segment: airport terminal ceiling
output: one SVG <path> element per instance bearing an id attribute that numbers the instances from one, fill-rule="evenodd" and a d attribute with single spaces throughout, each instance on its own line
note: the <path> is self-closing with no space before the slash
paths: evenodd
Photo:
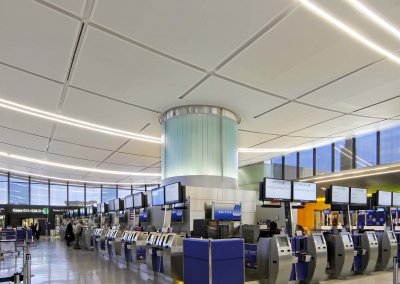
<path id="1" fill-rule="evenodd" d="M 98 1 L 88 0 L 64 1 L 52 0 L 22 1 L 5 0 L 0 3 L 1 50 L 0 57 L 0 168 L 40 175 L 104 182 L 149 183 L 158 182 L 161 169 L 160 125 L 158 119 L 160 113 L 175 106 L 197 104 L 223 106 L 241 115 L 238 146 L 242 148 L 268 149 L 315 146 L 368 131 L 374 131 L 400 123 L 400 58 L 397 52 L 400 46 L 399 38 L 376 24 L 345 1 L 321 1 L 257 0 L 249 2 L 236 0 L 151 2 L 147 1 Z M 400 26 L 400 1 L 365 1 L 360 1 L 398 30 Z M 248 165 L 280 154 L 274 153 L 239 153 L 239 166 Z M 315 13 L 314 5 L 347 27 L 347 32 Z M 85 123 L 96 124 L 97 132 L 81 125 Z M 394 174 L 383 176 L 381 181 L 399 178 Z M 105 171 L 127 171 L 127 175 L 116 175 Z M 54 163 L 75 165 L 69 168 L 55 167 Z M 131 172 L 151 175 L 132 177 Z M 139 140 L 137 134 L 152 137 Z M 19 155 L 24 158 L 18 159 L 7 154 Z M 95 168 L 99 171 L 84 171 Z"/>

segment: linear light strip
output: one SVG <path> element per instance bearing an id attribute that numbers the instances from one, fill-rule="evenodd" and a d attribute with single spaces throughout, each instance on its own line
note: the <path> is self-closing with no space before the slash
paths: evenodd
<path id="1" fill-rule="evenodd" d="M 400 58 L 393 53 L 383 48 L 357 32 L 336 18 L 325 11 L 321 8 L 307 0 L 299 0 L 303 6 L 315 14 L 319 16 L 338 28 L 376 52 L 389 59 L 400 65 Z"/>
<path id="2" fill-rule="evenodd" d="M 0 156 L 23 161 L 50 166 L 62 168 L 75 170 L 87 172 L 101 173 L 106 174 L 119 175 L 130 176 L 159 177 L 162 175 L 158 173 L 148 173 L 132 172 L 105 170 L 95 168 L 91 168 L 71 165 L 53 162 L 22 156 L 14 154 L 10 154 L 5 152 L 0 152 Z"/>
<path id="3" fill-rule="evenodd" d="M 382 28 L 389 32 L 399 39 L 400 39 L 400 31 L 397 29 L 391 24 L 386 21 L 367 7 L 358 1 L 356 0 L 349 0 L 345 2 L 349 4 L 361 13 L 372 21 L 374 22 Z"/>
<path id="4" fill-rule="evenodd" d="M 78 127 L 111 135 L 123 137 L 131 139 L 143 141 L 153 143 L 162 143 L 161 139 L 157 137 L 149 136 L 130 132 L 95 124 L 80 120 L 60 115 L 45 111 L 20 104 L 0 98 L 0 107 L 6 108 L 11 110 L 30 115 L 44 119 L 54 121 L 65 124 Z"/>
<path id="5" fill-rule="evenodd" d="M 1 171 L 24 175 L 29 176 L 31 176 L 44 179 L 57 180 L 69 182 L 86 183 L 90 184 L 105 185 L 143 185 L 146 183 L 119 183 L 105 182 L 101 182 L 86 180 L 69 179 L 65 178 L 50 176 L 38 174 L 34 174 L 26 172 L 0 167 Z"/>
<path id="6" fill-rule="evenodd" d="M 392 173 L 400 172 L 400 169 L 395 170 L 389 171 L 375 173 L 365 174 L 353 176 L 340 178 L 327 180 L 319 181 L 314 182 L 316 183 L 323 183 L 335 181 L 351 179 L 363 177 L 372 176 L 381 175 L 385 174 Z"/>

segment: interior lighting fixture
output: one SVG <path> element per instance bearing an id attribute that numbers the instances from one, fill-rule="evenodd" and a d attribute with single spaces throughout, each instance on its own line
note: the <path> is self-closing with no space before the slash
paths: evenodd
<path id="1" fill-rule="evenodd" d="M 349 4 L 361 13 L 379 26 L 392 34 L 399 39 L 400 39 L 400 31 L 395 27 L 391 24 L 389 23 L 377 14 L 374 12 L 357 0 L 349 0 L 345 2 Z"/>
<path id="2" fill-rule="evenodd" d="M 4 108 L 29 115 L 48 120 L 93 131 L 116 136 L 137 140 L 153 143 L 161 144 L 162 142 L 160 138 L 121 130 L 88 122 L 72 118 L 49 112 L 17 103 L 0 98 L 0 107 Z"/>
<path id="3" fill-rule="evenodd" d="M 0 156 L 4 157 L 33 163 L 38 164 L 61 168 L 81 171 L 88 172 L 117 175 L 132 176 L 156 177 L 160 177 L 162 175 L 159 173 L 151 173 L 131 172 L 108 170 L 78 166 L 53 162 L 32 158 L 4 152 L 0 152 Z"/>
<path id="4" fill-rule="evenodd" d="M 57 180 L 67 182 L 86 183 L 86 184 L 107 185 L 119 185 L 124 186 L 139 185 L 143 185 L 146 183 L 124 183 L 116 182 L 118 183 L 106 182 L 102 182 L 86 180 L 70 179 L 64 178 L 45 175 L 28 173 L 29 172 L 20 171 L 6 168 L 0 167 L 0 170 L 6 172 L 28 176 L 35 177 L 38 179 L 44 179 Z"/>
<path id="5" fill-rule="evenodd" d="M 393 53 L 380 46 L 354 30 L 315 4 L 308 0 L 299 0 L 303 6 L 307 9 L 336 27 L 363 44 L 381 55 L 399 64 L 400 64 L 400 58 Z"/>
<path id="6" fill-rule="evenodd" d="M 357 178 L 372 176 L 388 174 L 391 173 L 395 173 L 400 172 L 400 169 L 396 169 L 396 170 L 387 171 L 374 173 L 357 175 L 346 177 L 337 178 L 325 180 L 317 181 L 314 182 L 316 183 L 323 183 L 337 181 L 352 179 Z"/>

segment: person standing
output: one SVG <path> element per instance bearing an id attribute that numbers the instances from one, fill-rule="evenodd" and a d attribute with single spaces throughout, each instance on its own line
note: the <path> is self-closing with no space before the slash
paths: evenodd
<path id="1" fill-rule="evenodd" d="M 76 225 L 75 232 L 75 244 L 74 249 L 81 249 L 80 244 L 80 240 L 82 233 L 83 228 L 82 224 L 82 220 L 79 220 L 78 224 Z"/>
<path id="2" fill-rule="evenodd" d="M 36 238 L 36 232 L 34 223 L 31 223 L 30 227 L 32 232 L 32 240 Z"/>
<path id="3" fill-rule="evenodd" d="M 38 240 L 40 239 L 41 227 L 39 224 L 40 223 L 36 223 L 35 227 L 36 239 Z"/>
<path id="4" fill-rule="evenodd" d="M 67 246 L 72 246 L 69 244 L 73 241 L 74 235 L 72 222 L 72 218 L 66 227 L 65 238 L 67 242 Z"/>

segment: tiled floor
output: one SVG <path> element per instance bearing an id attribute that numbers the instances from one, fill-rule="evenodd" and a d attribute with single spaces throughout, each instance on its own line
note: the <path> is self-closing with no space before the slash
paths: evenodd
<path id="1" fill-rule="evenodd" d="M 132 272 L 113 263 L 96 258 L 94 253 L 82 250 L 74 250 L 65 246 L 64 242 L 57 239 L 43 239 L 31 249 L 32 259 L 32 272 L 35 276 L 32 279 L 32 283 L 36 284 L 43 283 L 104 283 L 126 283 L 149 284 L 159 283 L 161 282 L 146 279 L 147 274 L 143 273 Z M 348 284 L 387 284 L 392 283 L 392 272 L 377 272 L 369 276 L 359 276 L 351 277 L 347 280 L 331 280 L 322 282 L 326 284 L 335 284 L 339 283 Z M 0 262 L 0 278 L 12 275 L 16 271 L 15 267 L 22 268 L 22 260 L 20 256 L 16 261 L 8 256 L 5 262 Z"/>

